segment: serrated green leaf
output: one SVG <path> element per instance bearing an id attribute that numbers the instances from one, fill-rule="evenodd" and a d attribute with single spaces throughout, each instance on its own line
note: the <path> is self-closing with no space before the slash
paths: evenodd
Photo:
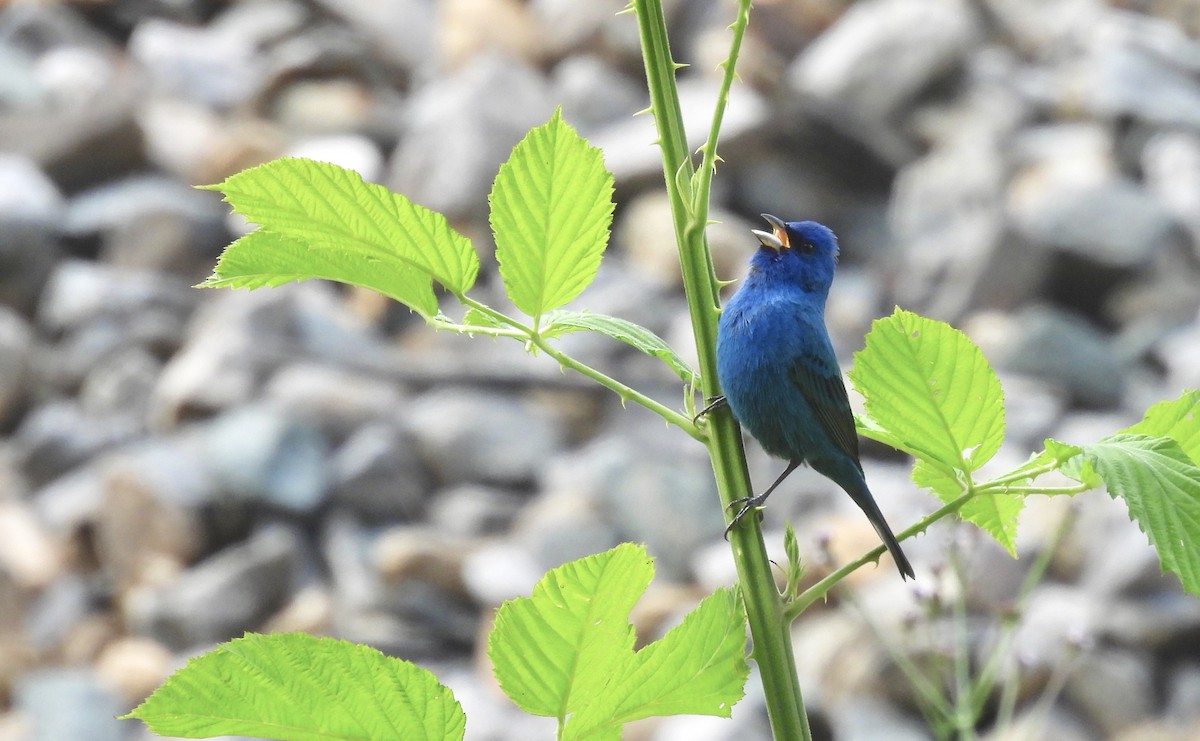
<path id="1" fill-rule="evenodd" d="M 557 311 L 546 315 L 542 334 L 551 337 L 575 331 L 590 331 L 599 333 L 629 345 L 644 353 L 661 360 L 669 367 L 686 383 L 696 383 L 699 375 L 663 340 L 649 330 L 635 323 L 615 317 L 587 312 Z"/>
<path id="2" fill-rule="evenodd" d="M 357 173 L 328 163 L 285 157 L 241 172 L 208 189 L 221 191 L 234 210 L 269 233 L 281 236 L 292 248 L 269 255 L 261 267 L 253 260 L 256 252 L 247 252 L 213 277 L 227 285 L 237 285 L 234 264 L 257 285 L 266 285 L 263 276 L 280 269 L 288 276 L 282 282 L 300 277 L 321 277 L 309 264 L 321 265 L 322 271 L 353 277 L 354 284 L 365 269 L 379 274 L 366 286 L 400 299 L 427 317 L 436 313 L 436 304 L 428 280 L 435 280 L 453 293 L 463 294 L 473 285 L 478 269 L 478 259 L 469 241 L 450 228 L 444 217 L 378 185 L 364 182 Z M 422 291 L 413 291 L 414 273 L 424 276 Z"/>
<path id="3" fill-rule="evenodd" d="M 535 318 L 572 300 L 593 281 L 606 245 L 614 208 L 612 175 L 605 169 L 600 149 L 590 146 L 556 111 L 548 123 L 532 129 L 513 151 L 508 161 L 501 167 L 490 195 L 490 221 L 495 237 L 497 261 L 509 297 L 520 310 Z"/>
<path id="4" fill-rule="evenodd" d="M 585 704 L 572 715 L 566 726 L 564 738 L 579 741 L 608 738 L 625 723 L 648 717 L 681 714 L 701 714 L 729 717 L 732 707 L 743 695 L 749 668 L 745 659 L 746 640 L 744 616 L 739 597 L 733 589 L 721 588 L 705 599 L 663 638 L 646 646 L 627 662 L 623 671 L 613 676 L 600 693 L 585 698 Z"/>
<path id="5" fill-rule="evenodd" d="M 1084 455 L 1103 479 L 1110 494 L 1123 498 L 1131 515 L 1157 551 L 1162 569 L 1176 574 L 1188 592 L 1200 595 L 1200 507 L 1200 470 L 1184 452 L 1177 441 L 1171 438 L 1122 433 L 1083 447 Z"/>
<path id="6" fill-rule="evenodd" d="M 156 734 L 187 738 L 235 735 L 294 741 L 330 741 L 336 739 L 414 739 L 420 741 L 459 741 L 464 737 L 465 715 L 449 689 L 439 684 L 431 673 L 406 661 L 387 657 L 375 649 L 338 640 L 293 633 L 266 636 L 249 634 L 191 660 L 127 717 L 141 718 Z"/>
<path id="7" fill-rule="evenodd" d="M 1104 484 L 1103 480 L 1095 470 L 1091 462 L 1083 453 L 1083 448 L 1047 438 L 1044 443 L 1046 453 L 1050 458 L 1058 463 L 1058 472 L 1090 488 L 1098 488 Z"/>
<path id="8" fill-rule="evenodd" d="M 898 309 L 889 317 L 874 321 L 864 349 L 855 354 L 854 368 L 849 375 L 856 389 L 864 396 L 867 413 L 875 425 L 886 431 L 899 448 L 948 470 L 974 471 L 988 461 L 998 450 L 1005 434 L 1003 398 L 1000 382 L 978 348 L 963 334 L 949 325 Z"/>
<path id="9" fill-rule="evenodd" d="M 1194 463 L 1200 464 L 1200 390 L 1187 390 L 1176 400 L 1163 402 L 1153 405 L 1145 414 L 1143 420 L 1123 431 L 1132 434 L 1141 434 L 1156 437 L 1168 437 L 1176 440 L 1183 451 Z"/>
<path id="10" fill-rule="evenodd" d="M 537 583 L 530 598 L 513 599 L 500 607 L 489 640 L 489 652 L 495 676 L 506 695 L 529 714 L 562 718 L 586 698 L 598 692 L 632 651 L 636 635 L 628 621 L 630 611 L 653 577 L 652 561 L 642 547 L 624 543 L 607 552 L 581 559 L 551 570 Z"/>
<path id="11" fill-rule="evenodd" d="M 505 328 L 504 324 L 490 314 L 475 308 L 471 308 L 464 314 L 461 324 L 483 328 Z"/>
<path id="12" fill-rule="evenodd" d="M 427 317 L 437 312 L 437 302 L 432 292 L 428 276 L 412 268 L 397 266 L 393 270 L 381 269 L 376 263 L 355 259 L 344 259 L 337 251 L 314 249 L 298 240 L 259 229 L 240 238 L 226 248 L 219 260 L 212 276 L 201 283 L 198 287 L 252 289 L 277 286 L 290 282 L 318 278 L 366 287 L 407 305 Z"/>

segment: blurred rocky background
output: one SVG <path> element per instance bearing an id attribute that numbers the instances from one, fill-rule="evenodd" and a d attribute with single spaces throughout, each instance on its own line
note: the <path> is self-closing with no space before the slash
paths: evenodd
<path id="1" fill-rule="evenodd" d="M 241 229 L 214 193 L 191 189 L 281 154 L 338 162 L 448 215 L 486 259 L 479 297 L 503 306 L 486 225 L 487 190 L 512 145 L 556 107 L 605 153 L 620 199 L 610 249 L 597 282 L 575 304 L 646 324 L 685 351 L 691 342 L 649 116 L 634 17 L 618 14 L 626 0 L 10 0 L 0 6 L 0 739 L 115 741 L 148 737 L 138 723 L 114 721 L 190 656 L 245 631 L 304 630 L 366 642 L 435 670 L 467 708 L 469 739 L 549 739 L 553 729 L 510 708 L 491 680 L 481 641 L 497 604 L 527 591 L 545 569 L 629 539 L 649 544 L 659 576 L 635 618 L 648 639 L 733 575 L 705 452 L 688 438 L 511 342 L 438 335 L 379 297 L 318 282 L 252 293 L 192 289 Z M 825 221 L 842 235 L 843 256 L 828 315 L 846 363 L 871 323 L 897 305 L 956 323 L 983 347 L 1005 381 L 1010 438 L 998 466 L 1018 463 L 1046 437 L 1090 443 L 1200 381 L 1200 11 L 1193 0 L 757 0 L 724 132 L 710 238 L 721 275 L 739 277 L 761 212 Z M 931 738 L 885 645 L 934 665 L 960 641 L 981 662 L 1004 619 L 1020 621 L 1003 669 L 1017 703 L 1013 721 L 981 728 L 986 739 L 1181 741 L 1200 738 L 1200 605 L 1167 576 L 1121 505 L 1100 493 L 1030 503 L 1016 562 L 975 532 L 946 525 L 906 545 L 921 577 L 903 585 L 888 564 L 856 575 L 853 601 L 838 595 L 796 624 L 796 645 L 818 738 L 852 741 Z M 877 541 L 865 519 L 828 480 L 798 472 L 766 511 L 774 547 L 785 518 L 797 523 L 812 578 Z M 696 140 L 706 129 L 733 4 L 667 1 L 686 119 Z M 602 337 L 566 336 L 570 352 L 673 405 L 683 403 L 669 370 Z M 755 680 L 732 720 L 672 718 L 627 729 L 634 739 L 762 739 L 768 736 Z M 869 446 L 866 474 L 894 526 L 913 521 L 936 505 L 908 481 L 905 461 Z M 1029 565 L 1046 553 L 1049 573 L 1018 611 L 1017 594 Z M 768 482 L 779 466 L 752 450 L 755 480 Z M 959 595 L 968 609 L 953 631 L 943 608 Z"/>

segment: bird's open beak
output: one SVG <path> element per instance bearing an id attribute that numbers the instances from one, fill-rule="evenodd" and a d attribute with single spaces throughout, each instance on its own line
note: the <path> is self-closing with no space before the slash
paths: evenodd
<path id="1" fill-rule="evenodd" d="M 752 232 L 759 240 L 763 246 L 768 247 L 778 252 L 790 247 L 788 234 L 785 227 L 785 223 L 780 219 L 770 214 L 760 214 L 772 227 L 773 231 L 770 233 L 758 230 L 752 230 Z"/>

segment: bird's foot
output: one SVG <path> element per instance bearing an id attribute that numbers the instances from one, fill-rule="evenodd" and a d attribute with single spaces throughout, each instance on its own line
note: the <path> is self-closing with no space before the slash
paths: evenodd
<path id="1" fill-rule="evenodd" d="M 727 526 L 724 532 L 724 538 L 727 540 L 732 529 L 739 524 L 746 515 L 753 510 L 759 510 L 765 503 L 770 491 L 762 495 L 744 497 L 733 500 L 727 505 L 726 509 L 739 508 Z"/>
<path id="2" fill-rule="evenodd" d="M 701 418 L 718 409 L 728 404 L 726 397 L 723 395 L 706 399 L 707 405 L 694 416 L 692 421 L 695 423 Z"/>

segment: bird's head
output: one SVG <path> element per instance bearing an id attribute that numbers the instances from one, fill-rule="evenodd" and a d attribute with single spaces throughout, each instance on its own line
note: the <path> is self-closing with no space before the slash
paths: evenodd
<path id="1" fill-rule="evenodd" d="M 770 214 L 762 214 L 763 218 L 772 226 L 772 232 L 752 230 L 762 246 L 751 260 L 751 268 L 760 280 L 788 282 L 795 283 L 808 292 L 826 293 L 832 282 L 838 251 L 837 238 L 828 227 L 813 221 L 785 222 Z"/>

